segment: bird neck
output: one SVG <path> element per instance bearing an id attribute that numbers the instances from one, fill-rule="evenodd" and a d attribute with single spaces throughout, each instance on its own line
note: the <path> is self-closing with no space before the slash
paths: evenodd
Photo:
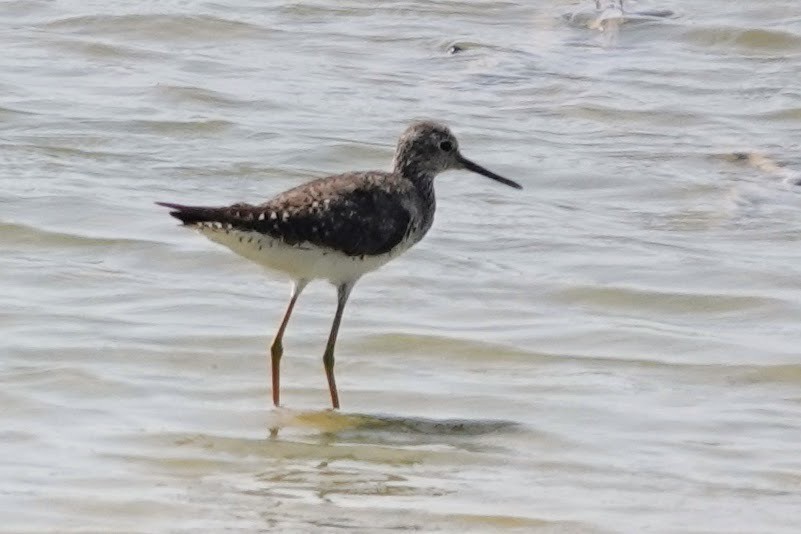
<path id="1" fill-rule="evenodd" d="M 414 156 L 401 148 L 399 148 L 395 155 L 393 163 L 393 169 L 394 173 L 399 174 L 414 184 L 416 190 L 427 210 L 432 210 L 435 206 L 435 199 L 433 182 L 438 172 L 430 170 L 423 160 Z"/>
<path id="2" fill-rule="evenodd" d="M 400 146 L 396 152 L 393 161 L 393 171 L 416 183 L 423 182 L 432 181 L 437 172 L 432 170 L 429 161 L 407 147 Z"/>
<path id="3" fill-rule="evenodd" d="M 422 212 L 420 213 L 422 225 L 426 232 L 433 222 L 433 218 L 436 206 L 436 200 L 434 186 L 434 175 L 422 176 L 412 180 L 414 184 L 421 201 Z"/>
<path id="4" fill-rule="evenodd" d="M 427 203 L 429 202 L 433 203 L 434 199 L 434 182 L 435 174 L 426 172 L 410 173 L 404 172 L 403 174 L 415 187 L 419 194 Z"/>

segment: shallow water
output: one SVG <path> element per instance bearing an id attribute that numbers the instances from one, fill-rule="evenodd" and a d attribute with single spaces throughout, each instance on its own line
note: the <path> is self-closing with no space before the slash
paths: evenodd
<path id="1" fill-rule="evenodd" d="M 765 154 L 797 173 L 801 107 L 801 14 L 795 0 L 627 2 L 640 11 L 671 10 L 670 18 L 623 21 L 612 36 L 563 17 L 588 6 L 574 2 L 261 2 L 122 2 L 17 0 L 3 3 L 0 66 L 0 326 L 0 516 L 6 532 L 431 531 L 797 533 L 801 522 L 801 251 L 801 191 L 771 173 L 731 157 L 735 151 Z M 216 204 L 263 198 L 317 176 L 349 169 L 387 168 L 398 132 L 414 117 L 435 117 L 452 125 L 467 156 L 525 185 L 522 193 L 461 172 L 438 178 L 439 209 L 434 229 L 415 249 L 359 283 L 349 304 L 338 349 L 337 371 L 343 410 L 332 414 L 320 360 L 334 305 L 334 290 L 320 283 L 304 293 L 285 341 L 283 410 L 270 409 L 265 349 L 287 300 L 288 285 L 179 226 L 153 200 Z"/>

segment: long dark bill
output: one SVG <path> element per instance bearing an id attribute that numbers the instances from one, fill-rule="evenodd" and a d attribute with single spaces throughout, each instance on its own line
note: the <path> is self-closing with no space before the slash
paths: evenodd
<path id="1" fill-rule="evenodd" d="M 522 186 L 516 182 L 494 173 L 471 161 L 459 154 L 457 157 L 459 162 L 463 167 L 465 169 L 492 179 L 511 187 L 518 189 L 522 189 Z"/>

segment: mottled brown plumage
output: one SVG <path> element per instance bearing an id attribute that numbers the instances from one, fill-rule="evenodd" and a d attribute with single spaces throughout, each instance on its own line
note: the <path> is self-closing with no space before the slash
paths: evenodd
<path id="1" fill-rule="evenodd" d="M 187 225 L 209 222 L 221 223 L 226 230 L 254 232 L 266 235 L 292 246 L 314 246 L 341 252 L 348 256 L 381 255 L 389 252 L 421 225 L 424 215 L 418 207 L 421 203 L 419 192 L 411 181 L 398 174 L 381 172 L 361 172 L 344 174 L 322 178 L 287 191 L 262 204 L 254 205 L 242 203 L 220 208 L 193 207 L 170 204 L 161 204 L 176 209 L 170 213 Z M 399 197 L 407 200 L 399 202 Z"/>

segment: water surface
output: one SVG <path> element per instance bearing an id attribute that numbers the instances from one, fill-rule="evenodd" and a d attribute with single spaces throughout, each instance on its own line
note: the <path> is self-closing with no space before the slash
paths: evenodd
<path id="1" fill-rule="evenodd" d="M 604 33 L 565 16 L 592 2 L 400 2 L 336 1 L 122 2 L 17 0 L 3 3 L 0 66 L 0 406 L 0 529 L 11 532 L 431 531 L 797 533 L 801 508 L 801 215 L 801 192 L 775 174 L 731 156 L 735 151 L 761 154 L 799 170 L 801 15 L 795 0 L 630 2 L 633 10 L 671 10 L 671 16 L 624 21 Z M 422 244 L 356 286 L 343 326 L 336 363 L 343 411 L 331 414 L 321 357 L 336 298 L 330 286 L 315 284 L 305 291 L 285 339 L 283 410 L 269 407 L 266 346 L 288 298 L 288 285 L 175 224 L 154 200 L 216 204 L 259 200 L 307 180 L 347 169 L 387 168 L 398 133 L 415 117 L 434 117 L 452 125 L 467 156 L 525 185 L 522 193 L 461 172 L 438 177 L 439 208 L 434 228 Z"/>

